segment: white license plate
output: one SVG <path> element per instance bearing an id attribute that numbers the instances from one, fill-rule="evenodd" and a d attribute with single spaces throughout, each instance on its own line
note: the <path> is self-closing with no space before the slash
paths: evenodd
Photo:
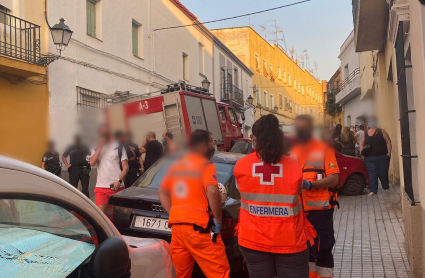
<path id="1" fill-rule="evenodd" d="M 156 230 L 166 231 L 171 232 L 171 230 L 168 226 L 168 220 L 166 219 L 162 219 L 149 217 L 137 216 L 134 222 L 134 227 L 138 228 L 142 228 Z"/>

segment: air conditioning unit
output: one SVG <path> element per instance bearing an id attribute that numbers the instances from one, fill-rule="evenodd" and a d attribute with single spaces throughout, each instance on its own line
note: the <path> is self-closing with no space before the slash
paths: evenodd
<path id="1" fill-rule="evenodd" d="M 258 84 L 254 84 L 253 89 L 254 92 L 259 92 L 260 90 L 260 88 Z"/>

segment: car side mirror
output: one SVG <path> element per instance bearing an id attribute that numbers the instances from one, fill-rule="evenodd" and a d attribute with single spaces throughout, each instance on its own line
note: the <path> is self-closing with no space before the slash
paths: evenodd
<path id="1" fill-rule="evenodd" d="M 131 276 L 131 262 L 127 245 L 123 239 L 117 236 L 109 238 L 100 244 L 95 250 L 91 257 L 89 268 L 89 277 L 94 278 L 125 278 Z"/>

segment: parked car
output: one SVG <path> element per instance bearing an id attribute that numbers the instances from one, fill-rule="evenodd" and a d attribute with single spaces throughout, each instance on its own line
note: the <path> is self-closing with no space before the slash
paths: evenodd
<path id="1" fill-rule="evenodd" d="M 157 193 L 166 172 L 177 156 L 172 157 L 163 157 L 138 179 L 131 187 L 120 192 L 110 197 L 109 204 L 113 205 L 113 221 L 118 230 L 124 235 L 143 238 L 160 238 L 170 242 L 171 240 L 171 230 L 168 226 L 168 222 L 169 216 L 161 205 Z M 234 235 L 239 216 L 240 200 L 240 194 L 235 185 L 235 179 L 233 174 L 233 170 L 236 162 L 245 155 L 227 152 L 217 152 L 212 159 L 217 171 L 218 182 L 224 185 L 227 191 L 227 199 L 223 205 L 223 223 L 221 234 L 224 243 L 226 247 L 226 252 L 232 273 L 238 272 L 243 269 L 243 259 L 239 249 L 237 237 Z M 203 275 L 199 268 L 195 266 L 193 276 L 197 277 Z"/>
<path id="2" fill-rule="evenodd" d="M 134 277 L 153 278 L 164 278 L 175 277 L 175 271 L 172 263 L 169 244 L 163 240 L 148 238 L 135 238 L 127 236 L 122 236 L 104 214 L 85 196 L 65 181 L 50 173 L 32 165 L 8 158 L 0 155 L 0 266 L 0 277 L 59 277 L 82 278 L 125 278 Z"/>
<path id="3" fill-rule="evenodd" d="M 343 194 L 348 196 L 361 195 L 363 192 L 365 187 L 368 187 L 369 183 L 369 178 L 367 170 L 365 164 L 363 160 L 355 157 L 343 155 L 343 154 L 335 150 L 336 157 L 340 171 L 339 178 L 338 187 Z M 245 138 L 235 142 L 230 152 L 249 154 L 255 151 L 252 147 L 252 140 L 249 138 Z M 288 156 L 290 151 L 291 146 L 294 142 L 293 136 L 285 136 L 284 144 L 287 151 Z"/>

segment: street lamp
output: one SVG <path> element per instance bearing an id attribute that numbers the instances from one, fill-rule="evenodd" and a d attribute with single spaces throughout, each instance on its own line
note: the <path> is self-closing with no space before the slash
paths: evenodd
<path id="1" fill-rule="evenodd" d="M 249 105 L 253 105 L 253 98 L 250 94 L 248 98 L 247 97 L 247 102 Z"/>
<path id="2" fill-rule="evenodd" d="M 71 31 L 69 27 L 64 24 L 65 19 L 61 18 L 59 23 L 50 28 L 51 33 L 52 35 L 53 41 L 60 56 L 62 54 L 61 53 L 69 43 L 70 40 L 72 35 L 73 31 Z"/>
<path id="3" fill-rule="evenodd" d="M 273 109 L 276 114 L 278 111 L 278 107 L 276 105 Z"/>
<path id="4" fill-rule="evenodd" d="M 211 84 L 208 80 L 206 76 L 205 78 L 202 82 L 201 84 L 202 84 L 203 89 L 207 90 L 208 92 L 209 90 L 210 84 Z"/>

